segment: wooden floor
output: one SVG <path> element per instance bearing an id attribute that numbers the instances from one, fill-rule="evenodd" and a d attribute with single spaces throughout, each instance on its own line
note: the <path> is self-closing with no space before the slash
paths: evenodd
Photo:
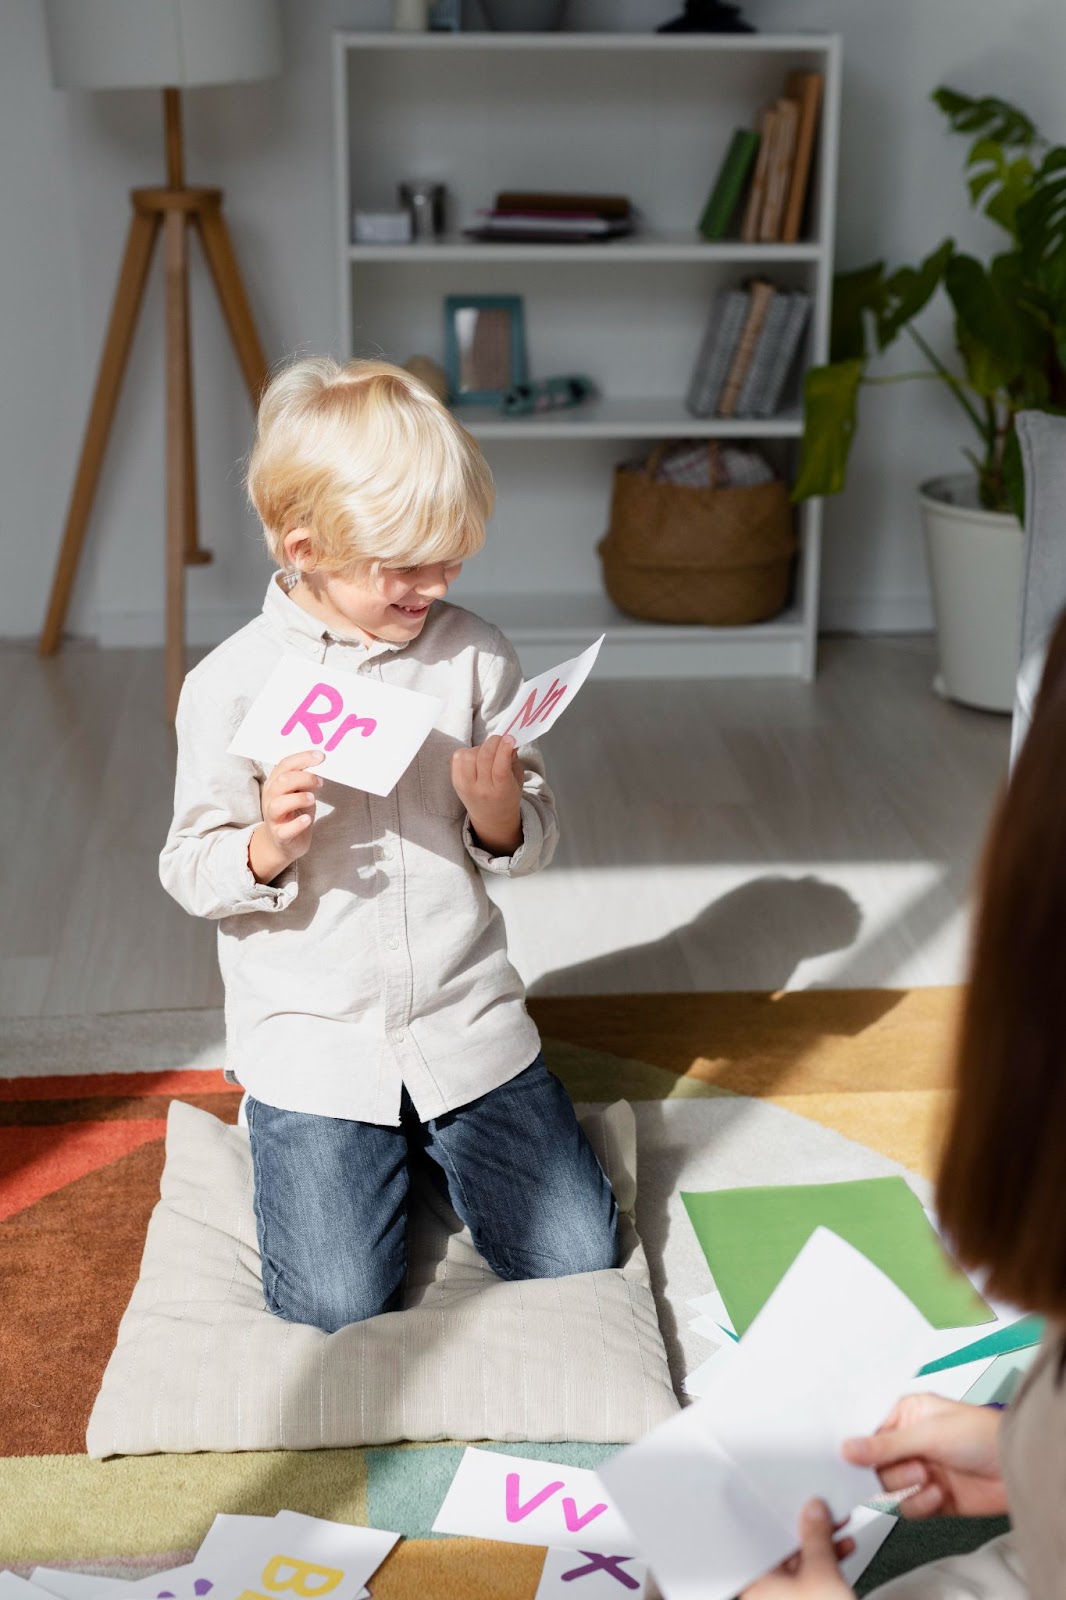
<path id="1" fill-rule="evenodd" d="M 534 992 L 548 994 L 922 985 L 957 982 L 964 964 L 967 898 L 975 857 L 1006 762 L 1009 719 L 947 705 L 932 693 L 933 651 L 928 638 L 826 640 L 817 682 L 590 683 L 544 744 L 563 822 L 563 842 L 550 872 L 493 888 L 507 916 L 513 957 Z M 26 646 L 0 648 L 3 838 L 0 854 L 0 1016 L 48 1016 L 218 1006 L 213 926 L 189 918 L 160 889 L 155 864 L 170 818 L 174 738 L 162 719 L 162 652 L 71 646 L 44 663 Z"/>

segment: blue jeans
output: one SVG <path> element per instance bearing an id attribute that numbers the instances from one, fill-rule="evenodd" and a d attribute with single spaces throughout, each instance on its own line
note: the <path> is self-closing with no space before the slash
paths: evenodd
<path id="1" fill-rule="evenodd" d="M 399 1128 L 279 1109 L 248 1097 L 247 1114 L 255 1183 L 255 1205 L 265 1298 L 268 1309 L 285 1320 L 314 1325 L 327 1332 L 399 1307 L 406 1267 L 406 1224 L 410 1157 L 420 1152 L 439 1168 L 438 1180 L 485 1261 L 503 1280 L 554 1277 L 615 1266 L 618 1258 L 617 1206 L 611 1188 L 577 1119 L 569 1096 L 538 1055 L 533 1064 L 507 1083 L 455 1111 L 420 1123 L 404 1090 Z"/>

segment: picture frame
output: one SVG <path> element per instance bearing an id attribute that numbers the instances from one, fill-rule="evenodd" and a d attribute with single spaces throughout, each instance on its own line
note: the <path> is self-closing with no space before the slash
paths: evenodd
<path id="1" fill-rule="evenodd" d="M 445 363 L 451 404 L 500 404 L 505 394 L 516 385 L 528 381 L 523 299 L 519 295 L 449 295 L 444 300 Z"/>

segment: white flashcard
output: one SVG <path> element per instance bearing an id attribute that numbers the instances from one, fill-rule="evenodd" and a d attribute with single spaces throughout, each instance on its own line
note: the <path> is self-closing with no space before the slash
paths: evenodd
<path id="1" fill-rule="evenodd" d="M 721 1345 L 692 1372 L 684 1378 L 683 1387 L 686 1393 L 694 1397 L 702 1397 L 708 1390 L 722 1370 L 723 1363 L 730 1361 L 737 1347 L 731 1340 L 723 1339 Z"/>
<path id="2" fill-rule="evenodd" d="M 642 1600 L 646 1592 L 647 1569 L 632 1556 L 604 1554 L 595 1551 L 548 1548 L 539 1584 L 534 1600 L 586 1600 Z"/>
<path id="3" fill-rule="evenodd" d="M 856 1549 L 840 1563 L 840 1572 L 846 1583 L 853 1586 L 872 1561 L 878 1550 L 898 1523 L 898 1518 L 865 1506 L 857 1508 L 845 1527 L 841 1531 L 840 1537 L 851 1537 L 855 1542 Z"/>
<path id="4" fill-rule="evenodd" d="M 467 1447 L 434 1523 L 433 1531 L 573 1550 L 593 1549 L 634 1556 L 638 1551 L 633 1535 L 593 1471 Z"/>
<path id="5" fill-rule="evenodd" d="M 30 1579 L 31 1583 L 61 1600 L 94 1600 L 107 1594 L 128 1593 L 132 1587 L 127 1579 L 76 1573 L 36 1566 L 31 1572 Z"/>
<path id="6" fill-rule="evenodd" d="M 437 698 L 382 683 L 368 676 L 333 669 L 292 654 L 279 661 L 247 713 L 228 748 L 230 753 L 248 757 L 272 768 L 282 757 L 314 749 L 325 756 L 313 769 L 319 776 L 378 795 L 389 795 L 427 737 L 443 705 Z"/>
<path id="7" fill-rule="evenodd" d="M 136 1581 L 122 1590 L 122 1600 L 204 1600 L 217 1589 L 217 1573 L 247 1546 L 250 1540 L 272 1525 L 274 1519 L 263 1516 L 220 1514 L 216 1517 L 192 1562 Z M 71 1596 L 68 1600 L 81 1600 L 81 1596 Z"/>
<path id="8" fill-rule="evenodd" d="M 716 1289 L 703 1295 L 690 1299 L 686 1302 L 687 1306 L 699 1313 L 711 1318 L 723 1328 L 735 1336 L 736 1331 L 724 1299 L 717 1289 Z"/>
<path id="9" fill-rule="evenodd" d="M 214 1588 L 220 1600 L 227 1600 L 246 1591 L 269 1594 L 287 1591 L 334 1600 L 358 1600 L 367 1582 L 400 1537 L 397 1533 L 328 1521 L 291 1511 L 281 1511 L 259 1530 L 249 1534 L 216 1573 Z"/>
<path id="10" fill-rule="evenodd" d="M 825 1499 L 839 1519 L 881 1491 L 875 1473 L 846 1463 L 839 1452 L 844 1439 L 874 1431 L 906 1388 L 928 1344 L 930 1327 L 909 1299 L 863 1255 L 825 1228 L 817 1229 L 726 1361 L 713 1360 L 699 1401 L 606 1463 L 599 1473 L 633 1531 L 667 1600 L 728 1600 L 795 1549 L 801 1508 L 813 1497 Z"/>
<path id="11" fill-rule="evenodd" d="M 0 1571 L 0 1600 L 40 1600 L 41 1590 L 30 1581 L 23 1579 L 9 1571 Z"/>
<path id="12" fill-rule="evenodd" d="M 509 707 L 493 720 L 491 732 L 500 735 L 512 734 L 519 746 L 545 734 L 568 707 L 591 672 L 606 635 L 602 635 L 579 656 L 524 682 Z"/>

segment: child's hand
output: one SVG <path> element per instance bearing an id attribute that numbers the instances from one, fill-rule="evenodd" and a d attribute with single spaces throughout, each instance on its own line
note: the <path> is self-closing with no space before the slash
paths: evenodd
<path id="1" fill-rule="evenodd" d="M 259 882 L 270 883 L 288 866 L 307 852 L 310 846 L 315 810 L 315 792 L 324 780 L 308 768 L 324 759 L 320 751 L 308 751 L 284 757 L 274 768 L 262 786 L 261 799 L 263 822 L 253 833 L 249 847 L 249 866 Z"/>
<path id="2" fill-rule="evenodd" d="M 525 770 L 517 757 L 515 740 L 509 735 L 493 735 L 480 747 L 458 749 L 453 755 L 451 771 L 453 786 L 466 808 L 473 829 L 481 844 L 494 855 L 511 855 L 518 849 L 522 839 L 520 804 Z"/>

